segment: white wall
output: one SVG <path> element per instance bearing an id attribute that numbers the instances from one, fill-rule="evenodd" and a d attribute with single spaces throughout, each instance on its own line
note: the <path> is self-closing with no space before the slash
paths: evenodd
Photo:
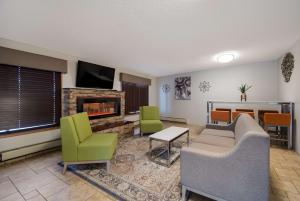
<path id="1" fill-rule="evenodd" d="M 162 115 L 167 116 L 174 117 L 187 118 L 188 123 L 204 125 L 206 121 L 206 104 L 208 100 L 240 101 L 240 93 L 237 88 L 243 83 L 246 83 L 253 86 L 247 93 L 248 99 L 250 101 L 260 101 L 277 100 L 278 96 L 278 78 L 277 61 L 270 61 L 268 62 L 263 62 L 245 65 L 207 70 L 163 77 L 158 78 L 157 84 L 158 88 L 158 101 Z M 175 100 L 174 91 L 174 79 L 179 76 L 191 76 L 192 81 L 191 94 L 191 100 Z M 200 92 L 199 83 L 205 81 L 209 81 L 211 85 L 210 91 L 205 93 Z M 168 94 L 162 93 L 162 85 L 167 83 L 171 85 L 171 90 Z"/>
<path id="2" fill-rule="evenodd" d="M 157 105 L 157 93 L 156 78 L 139 73 L 134 72 L 126 69 L 116 68 L 115 74 L 113 90 L 121 90 L 120 74 L 121 72 L 126 73 L 151 79 L 151 85 L 149 88 L 149 104 L 152 105 Z M 76 79 L 77 65 L 77 61 L 80 59 L 75 59 L 77 60 L 68 60 L 68 72 L 67 74 L 63 74 L 63 84 L 62 82 L 63 88 L 73 88 L 75 87 Z M 88 60 L 83 60 L 86 61 Z"/>
<path id="3" fill-rule="evenodd" d="M 0 37 L 0 46 L 6 47 L 10 48 L 29 52 L 44 55 L 53 57 L 68 60 L 68 74 L 63 74 L 62 83 L 62 88 L 71 88 L 75 87 L 76 73 L 77 65 L 77 61 L 80 60 L 98 64 L 92 61 L 68 55 L 54 51 L 14 41 L 5 39 Z M 59 130 L 58 129 L 54 130 L 43 132 L 28 134 L 24 136 L 20 136 L 5 138 L 0 139 L 0 151 L 8 150 L 17 148 L 23 146 L 27 146 L 31 144 L 35 144 L 44 142 L 52 140 L 59 138 Z M 156 78 L 130 71 L 126 69 L 116 68 L 115 80 L 113 89 L 117 90 L 121 90 L 121 84 L 119 80 L 119 73 L 122 72 L 144 77 L 146 77 L 152 80 L 152 83 L 149 89 L 149 105 L 157 105 L 157 93 Z"/>
<path id="4" fill-rule="evenodd" d="M 281 73 L 281 58 L 278 62 L 279 88 L 279 96 L 280 100 L 287 101 L 291 101 L 295 103 L 295 113 L 296 125 L 295 146 L 297 152 L 300 153 L 300 120 L 298 120 L 300 113 L 300 40 L 289 50 L 294 56 L 295 62 L 295 66 L 291 78 L 290 82 L 286 83 Z"/>
<path id="5" fill-rule="evenodd" d="M 63 88 L 71 88 L 75 87 L 77 67 L 77 60 L 81 60 L 101 65 L 105 65 L 98 62 L 93 61 L 86 59 L 64 54 L 53 50 L 50 50 L 23 43 L 2 38 L 0 38 L 0 46 L 6 47 L 10 48 L 29 52 L 44 55 L 53 57 L 67 60 L 68 64 L 68 72 L 67 74 L 63 74 L 62 85 Z M 151 79 L 152 84 L 151 85 L 149 89 L 149 104 L 152 105 L 157 105 L 156 78 L 154 77 L 123 68 L 119 68 L 114 66 L 111 66 L 116 69 L 114 86 L 113 89 L 117 90 L 121 90 L 121 84 L 119 80 L 119 75 L 121 72 L 130 74 L 147 78 Z"/>

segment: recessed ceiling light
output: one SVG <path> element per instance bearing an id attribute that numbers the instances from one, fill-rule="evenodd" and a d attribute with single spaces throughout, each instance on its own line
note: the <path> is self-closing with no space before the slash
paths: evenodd
<path id="1" fill-rule="evenodd" d="M 228 52 L 226 53 L 222 53 L 217 55 L 216 57 L 216 61 L 220 63 L 227 63 L 231 62 L 235 59 L 237 58 L 237 54 L 235 53 Z"/>

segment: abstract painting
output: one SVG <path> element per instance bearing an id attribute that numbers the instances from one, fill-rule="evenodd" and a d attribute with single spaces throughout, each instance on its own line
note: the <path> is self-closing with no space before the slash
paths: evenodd
<path id="1" fill-rule="evenodd" d="M 179 77 L 175 78 L 175 99 L 178 100 L 191 100 L 191 77 L 189 76 L 185 76 L 187 77 Z"/>

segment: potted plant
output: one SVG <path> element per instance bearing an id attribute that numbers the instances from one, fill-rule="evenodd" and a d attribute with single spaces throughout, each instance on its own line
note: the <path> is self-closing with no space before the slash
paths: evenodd
<path id="1" fill-rule="evenodd" d="M 239 89 L 241 93 L 241 101 L 245 100 L 246 101 L 247 101 L 247 97 L 246 92 L 247 91 L 251 88 L 253 87 L 251 86 L 246 85 L 248 84 L 242 84 L 239 88 Z"/>

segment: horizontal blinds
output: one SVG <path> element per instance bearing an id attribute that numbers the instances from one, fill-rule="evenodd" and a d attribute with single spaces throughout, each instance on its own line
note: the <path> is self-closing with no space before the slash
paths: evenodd
<path id="1" fill-rule="evenodd" d="M 134 95 L 134 84 L 122 82 L 122 89 L 125 93 L 125 113 L 127 114 L 131 112 L 136 111 L 134 107 L 135 98 Z"/>
<path id="2" fill-rule="evenodd" d="M 11 128 L 17 128 L 18 126 L 18 108 L 19 104 L 18 97 L 18 84 L 17 80 L 18 72 L 18 68 L 10 66 L 4 65 L 0 65 L 0 133 L 2 130 L 2 132 Z"/>
<path id="3" fill-rule="evenodd" d="M 61 114 L 61 80 L 60 73 L 21 67 L 2 65 L 1 68 L 6 69 L 6 73 L 12 76 L 5 76 L 5 72 L 0 71 L 3 75 L 0 79 L 0 84 L 5 81 L 9 80 L 11 84 L 9 89 L 0 89 L 1 96 L 1 115 L 0 130 L 9 132 L 12 131 L 22 130 L 57 125 Z M 11 96 L 11 106 L 5 103 L 6 98 Z M 6 120 L 2 117 L 2 113 L 6 111 Z M 9 123 L 8 119 L 10 119 L 14 123 Z"/>
<path id="4" fill-rule="evenodd" d="M 125 113 L 127 114 L 138 111 L 140 106 L 147 106 L 149 103 L 149 92 L 148 85 L 138 85 L 133 83 L 123 82 L 122 83 L 122 89 L 125 93 Z"/>
<path id="5" fill-rule="evenodd" d="M 148 106 L 149 104 L 149 87 L 147 86 L 138 86 L 139 90 L 139 94 L 140 98 L 139 106 Z"/>
<path id="6" fill-rule="evenodd" d="M 55 79 L 57 73 L 53 72 L 46 71 L 26 68 L 21 68 L 21 92 L 21 101 L 20 99 L 21 104 L 20 115 L 21 123 L 20 128 L 28 127 L 38 125 L 47 125 L 56 124 L 56 118 L 55 116 L 57 112 L 55 103 L 56 99 L 56 86 L 60 86 L 55 84 L 59 81 Z"/>

